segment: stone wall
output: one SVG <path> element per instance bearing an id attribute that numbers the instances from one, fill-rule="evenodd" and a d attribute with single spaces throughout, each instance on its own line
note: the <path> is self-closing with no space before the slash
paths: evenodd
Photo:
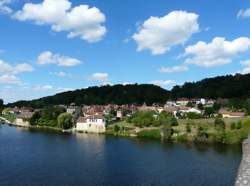
<path id="1" fill-rule="evenodd" d="M 242 145 L 242 158 L 241 163 L 239 168 L 238 173 L 235 184 L 235 186 L 250 186 L 250 136 L 245 140 Z"/>

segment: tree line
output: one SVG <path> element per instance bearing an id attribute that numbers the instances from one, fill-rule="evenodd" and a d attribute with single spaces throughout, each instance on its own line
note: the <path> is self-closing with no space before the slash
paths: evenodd
<path id="1" fill-rule="evenodd" d="M 179 86 L 175 86 L 171 91 L 166 90 L 158 86 L 154 85 L 147 84 L 119 85 L 109 86 L 109 85 L 98 87 L 97 86 L 84 89 L 79 89 L 74 91 L 70 91 L 57 94 L 53 96 L 50 96 L 30 101 L 20 101 L 6 105 L 9 106 L 30 106 L 36 108 L 40 108 L 52 105 L 56 105 L 63 104 L 68 105 L 71 103 L 75 103 L 76 105 L 80 105 L 84 104 L 88 105 L 99 104 L 97 105 L 114 104 L 120 105 L 125 104 L 141 104 L 145 103 L 149 105 L 156 103 L 164 104 L 167 100 L 171 99 L 175 99 L 183 97 L 190 98 L 211 98 L 215 99 L 220 98 L 227 98 L 232 100 L 232 102 L 235 101 L 234 105 L 241 104 L 243 100 L 250 98 L 250 74 L 243 75 L 238 74 L 234 75 L 219 76 L 212 78 L 207 78 L 197 82 L 188 82 L 183 85 Z"/>

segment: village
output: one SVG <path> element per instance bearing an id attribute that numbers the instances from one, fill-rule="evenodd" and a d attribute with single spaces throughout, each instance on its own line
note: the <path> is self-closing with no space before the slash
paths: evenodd
<path id="1" fill-rule="evenodd" d="M 232 108 L 224 107 L 228 101 L 227 99 L 206 99 L 202 98 L 196 99 L 180 98 L 176 100 L 171 100 L 167 101 L 164 105 L 154 104 L 149 106 L 145 103 L 142 105 L 116 105 L 112 104 L 104 105 L 86 105 L 78 106 L 73 103 L 69 105 L 58 105 L 56 106 L 65 109 L 65 112 L 72 116 L 73 130 L 77 132 L 96 133 L 105 133 L 107 126 L 125 120 L 125 118 L 131 117 L 134 113 L 139 112 L 146 112 L 150 111 L 154 113 L 154 117 L 157 117 L 160 113 L 164 112 L 172 115 L 177 119 L 192 119 L 209 118 L 219 116 L 223 118 L 241 118 L 245 116 L 245 112 L 242 110 L 234 110 L 230 109 Z M 21 126 L 26 127 L 30 125 L 29 119 L 40 109 L 34 109 L 31 107 L 16 107 L 12 108 L 5 108 L 2 112 L 2 118 L 17 126 Z"/>

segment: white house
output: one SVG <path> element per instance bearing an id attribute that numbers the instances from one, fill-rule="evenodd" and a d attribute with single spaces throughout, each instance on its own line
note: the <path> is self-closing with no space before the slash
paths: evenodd
<path id="1" fill-rule="evenodd" d="M 177 104 L 178 105 L 185 106 L 189 103 L 189 99 L 185 98 L 179 98 L 179 100 L 178 98 L 176 102 Z"/>
<path id="2" fill-rule="evenodd" d="M 77 122 L 76 125 L 76 131 L 82 132 L 97 133 L 104 133 L 106 130 L 106 122 L 104 117 L 103 116 L 95 115 L 91 115 L 93 116 L 84 117 L 80 117 Z"/>

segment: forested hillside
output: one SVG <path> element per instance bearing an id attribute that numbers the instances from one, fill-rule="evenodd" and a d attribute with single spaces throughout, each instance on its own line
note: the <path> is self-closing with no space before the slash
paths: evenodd
<path id="1" fill-rule="evenodd" d="M 214 78 L 210 78 L 204 79 L 198 82 L 186 83 L 182 86 L 175 86 L 172 90 L 171 92 L 172 98 L 184 97 L 191 98 L 201 98 L 199 97 L 208 98 L 215 98 L 213 99 L 220 98 L 250 98 L 250 74 L 243 75 L 239 74 L 234 75 L 220 76 Z"/>
<path id="2" fill-rule="evenodd" d="M 188 82 L 181 86 L 175 86 L 170 92 L 160 87 L 153 85 L 147 84 L 137 85 L 139 84 L 129 85 L 118 85 L 110 86 L 92 87 L 85 89 L 81 89 L 57 94 L 53 96 L 45 97 L 40 99 L 29 101 L 21 101 L 10 104 L 7 106 L 31 106 L 37 108 L 46 106 L 51 105 L 66 104 L 75 103 L 78 105 L 85 104 L 89 105 L 96 104 L 119 104 L 117 105 L 126 104 L 141 104 L 145 103 L 149 104 L 156 103 L 165 103 L 169 99 L 176 99 L 181 97 L 194 98 L 240 98 L 250 98 L 250 74 L 245 75 L 238 74 L 234 75 L 220 76 L 219 77 L 203 79 L 203 80 L 196 82 Z"/>
<path id="3" fill-rule="evenodd" d="M 29 101 L 21 101 L 10 104 L 7 106 L 31 106 L 37 108 L 46 106 L 50 105 L 67 104 L 74 103 L 78 105 L 84 104 L 88 105 L 97 104 L 118 104 L 118 105 L 135 103 L 136 104 L 143 104 L 144 102 L 148 104 L 157 103 L 163 103 L 167 101 L 170 96 L 170 92 L 160 87 L 153 85 L 145 84 L 139 85 L 136 84 L 132 85 L 121 85 L 94 87 L 61 93 L 57 94 L 53 96 L 45 97 L 40 99 Z"/>

